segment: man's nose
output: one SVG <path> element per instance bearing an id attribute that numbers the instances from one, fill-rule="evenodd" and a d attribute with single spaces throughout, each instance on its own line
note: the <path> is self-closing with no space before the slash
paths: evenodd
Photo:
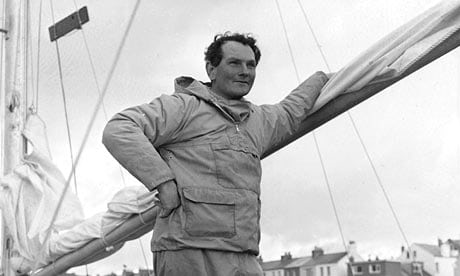
<path id="1" fill-rule="evenodd" d="M 250 71 L 250 70 L 247 65 L 243 64 L 241 66 L 240 74 L 243 75 L 249 75 Z"/>

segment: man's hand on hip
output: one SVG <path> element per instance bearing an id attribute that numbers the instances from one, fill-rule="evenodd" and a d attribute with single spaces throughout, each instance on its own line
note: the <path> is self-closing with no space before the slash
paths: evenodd
<path id="1" fill-rule="evenodd" d="M 160 214 L 159 215 L 163 218 L 169 216 L 171 212 L 175 209 L 180 205 L 180 201 L 175 181 L 172 180 L 161 184 L 157 187 L 157 189 L 159 193 L 159 197 L 161 208 Z"/>

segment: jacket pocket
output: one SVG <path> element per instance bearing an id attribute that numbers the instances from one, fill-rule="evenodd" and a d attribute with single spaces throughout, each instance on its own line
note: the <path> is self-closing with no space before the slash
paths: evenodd
<path id="1" fill-rule="evenodd" d="M 235 219 L 235 198 L 234 193 L 227 191 L 204 188 L 192 188 L 188 187 L 183 189 L 183 195 L 184 199 L 183 206 L 185 214 L 185 226 L 184 230 L 191 236 L 204 237 L 220 237 L 231 238 L 236 234 Z"/>
<path id="2" fill-rule="evenodd" d="M 248 147 L 243 145 L 237 146 L 225 144 L 212 144 L 212 146 L 216 167 L 218 182 L 223 187 L 231 189 L 247 189 L 259 194 L 260 192 L 261 168 L 259 156 L 255 152 L 255 151 Z"/>

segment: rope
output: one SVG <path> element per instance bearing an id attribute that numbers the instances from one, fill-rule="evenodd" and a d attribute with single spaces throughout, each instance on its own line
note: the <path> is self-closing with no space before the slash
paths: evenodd
<path id="1" fill-rule="evenodd" d="M 96 85 L 97 91 L 99 95 L 101 94 L 101 90 L 99 82 L 97 77 L 95 68 L 93 60 L 88 44 L 82 22 L 78 10 L 79 12 L 78 6 L 76 2 L 76 0 L 73 0 L 76 12 L 76 15 L 79 22 L 80 30 L 82 34 L 83 39 L 86 51 L 90 64 L 92 74 Z M 102 102 L 102 110 L 105 116 L 107 118 L 107 114 L 104 102 Z"/>
<path id="2" fill-rule="evenodd" d="M 17 84 L 17 79 L 19 58 L 19 54 L 20 44 L 19 45 L 20 39 L 20 31 L 19 31 L 17 32 L 16 33 L 16 41 L 15 50 L 16 48 L 15 57 L 15 63 L 14 61 L 15 66 L 14 73 L 13 78 L 14 76 L 13 83 L 13 89 L 16 90 Z M 19 16 L 21 15 L 23 11 L 22 12 L 23 5 L 20 5 L 19 8 Z M 18 27 L 18 30 L 22 30 L 22 25 L 20 25 L 16 27 Z M 19 23 L 23 22 L 20 20 L 18 20 Z"/>
<path id="3" fill-rule="evenodd" d="M 35 110 L 33 102 L 36 96 L 35 89 L 34 84 L 33 86 L 35 76 L 34 71 L 33 60 L 34 60 L 33 56 L 32 45 L 32 35 L 30 31 L 32 28 L 31 29 L 31 24 L 30 15 L 31 17 L 30 8 L 30 0 L 27 0 L 27 10 L 28 18 L 27 23 L 28 21 L 27 27 L 28 25 L 28 33 L 27 37 L 28 43 L 28 57 L 30 57 L 30 65 L 31 63 L 30 70 L 30 78 L 26 78 L 26 80 L 30 80 L 30 84 L 27 85 L 31 87 L 32 98 L 31 101 L 29 108 L 34 114 Z"/>
<path id="4" fill-rule="evenodd" d="M 82 22 L 78 12 L 78 6 L 76 2 L 76 0 L 73 0 L 77 16 L 81 30 L 82 35 L 86 51 L 90 64 L 92 74 L 96 85 L 97 90 L 99 97 L 101 94 L 101 90 L 99 82 L 97 76 L 93 60 L 90 49 L 89 48 Z M 118 166 L 123 185 L 125 188 L 126 186 L 126 182 L 124 174 L 122 169 L 121 166 Z M 102 101 L 102 109 L 104 117 L 104 118 L 107 122 L 108 118 L 108 117 L 104 101 Z"/>
<path id="5" fill-rule="evenodd" d="M 303 6 L 300 0 L 297 0 L 298 4 L 300 7 L 303 14 L 305 20 L 313 37 L 317 47 L 324 62 L 327 68 L 329 73 L 331 73 L 332 72 L 328 62 L 320 44 L 310 22 Z"/>
<path id="6" fill-rule="evenodd" d="M 140 247 L 141 247 L 141 249 L 144 260 L 147 270 L 149 276 L 152 276 L 149 269 L 149 265 L 148 262 L 144 249 L 141 239 L 138 239 Z"/>
<path id="7" fill-rule="evenodd" d="M 30 32 L 29 33 L 30 25 L 30 9 L 29 0 L 24 0 L 24 4 L 25 8 L 24 10 L 25 20 L 26 21 L 23 27 L 25 39 L 24 40 L 24 49 L 23 53 L 24 57 L 23 58 L 25 62 L 24 70 L 23 74 L 23 80 L 25 80 L 24 86 L 25 94 L 25 102 L 27 106 L 29 95 L 29 83 L 28 79 L 29 67 L 29 56 L 28 54 L 30 42 L 30 36 L 29 38 Z M 27 148 L 27 143 L 25 143 L 25 147 Z"/>
<path id="8" fill-rule="evenodd" d="M 70 129 L 69 118 L 67 107 L 67 103 L 63 77 L 62 68 L 61 56 L 60 53 L 58 40 L 56 38 L 55 43 L 57 56 L 58 68 L 62 97 L 63 98 L 64 110 L 66 124 L 67 136 L 69 145 L 71 161 L 72 165 L 74 162 L 73 149 Z M 53 0 L 50 0 L 50 3 L 51 13 L 54 29 L 55 34 L 56 32 L 56 26 L 54 14 Z M 78 189 L 77 184 L 76 173 L 74 173 L 73 176 L 75 192 L 78 196 Z"/>
<path id="9" fill-rule="evenodd" d="M 42 8 L 43 0 L 40 0 L 39 10 L 39 14 L 37 36 L 37 61 L 36 65 L 37 69 L 35 70 L 37 71 L 36 76 L 36 81 L 35 96 L 33 100 L 32 107 L 35 112 L 38 112 L 38 101 L 39 89 L 40 69 L 40 57 L 41 35 L 42 15 Z"/>
<path id="10" fill-rule="evenodd" d="M 376 169 L 374 164 L 372 161 L 367 149 L 359 132 L 358 131 L 354 121 L 350 114 L 348 113 L 349 116 L 356 134 L 357 135 L 365 153 L 368 160 L 376 177 L 378 183 L 383 192 L 384 196 L 386 200 L 399 229 L 408 248 L 410 248 L 410 245 L 408 240 L 403 229 L 396 213 L 391 202 L 389 197 L 379 176 Z"/>
<path id="11" fill-rule="evenodd" d="M 95 120 L 103 99 L 107 91 L 108 86 L 113 76 L 113 74 L 117 65 L 126 41 L 128 35 L 132 25 L 140 3 L 140 0 L 137 0 L 134 7 L 130 17 L 126 28 L 123 34 L 121 42 L 118 48 L 113 62 L 109 71 L 109 73 L 103 87 L 102 92 L 97 101 L 96 106 L 92 114 L 90 122 L 88 126 L 84 135 L 83 140 L 75 160 L 75 162 L 69 175 L 66 181 L 66 184 L 62 193 L 56 209 L 54 213 L 49 227 L 48 227 L 44 241 L 44 244 L 46 244 L 50 237 L 52 226 L 56 219 L 63 202 L 65 194 L 66 194 L 70 183 L 70 180 L 80 159 L 83 150 L 85 146 L 92 128 L 94 124 Z M 37 268 L 38 264 L 38 260 L 36 260 L 33 267 L 34 272 Z M 43 246 L 42 251 L 46 248 Z"/>
<path id="12" fill-rule="evenodd" d="M 139 213 L 138 215 L 140 220 L 143 225 L 146 225 L 147 224 L 142 215 L 142 213 Z"/>
<path id="13" fill-rule="evenodd" d="M 77 17 L 82 35 L 83 40 L 90 65 L 91 70 L 93 78 L 94 79 L 97 90 L 99 97 L 101 94 L 101 90 L 98 78 L 96 72 L 92 56 L 88 44 L 86 37 L 85 31 L 83 27 L 82 21 L 80 17 L 78 6 L 76 0 L 73 0 L 74 5 Z M 101 104 L 104 117 L 107 122 L 108 118 L 108 117 L 104 101 L 102 101 Z M 124 175 L 122 170 L 120 166 L 118 166 L 120 173 L 122 181 L 124 187 L 126 187 L 126 183 Z M 86 264 L 86 268 L 88 271 L 88 268 Z"/>
<path id="14" fill-rule="evenodd" d="M 334 199 L 325 167 L 319 146 L 316 136 L 315 131 L 313 131 L 313 137 L 315 142 L 315 146 L 319 157 L 322 170 L 326 185 L 327 185 L 329 197 L 330 197 L 333 209 L 338 226 L 342 241 L 346 251 L 348 252 L 346 244 L 346 241 L 344 236 L 342 227 Z M 292 49 L 287 33 L 286 27 L 284 21 L 278 1 L 279 0 L 275 0 L 277 7 L 278 12 L 280 17 L 284 32 L 289 51 L 292 63 L 296 73 L 297 80 L 300 84 L 300 78 L 297 67 L 294 57 Z"/>
<path id="15" fill-rule="evenodd" d="M 359 139 L 361 145 L 366 155 L 367 159 L 371 166 L 374 174 L 381 189 L 388 205 L 396 222 L 398 228 L 408 248 L 410 248 L 409 242 L 402 227 L 397 215 L 387 193 L 385 189 L 382 181 L 378 174 L 375 166 L 372 160 L 365 144 L 362 138 L 350 111 L 347 111 L 348 116 L 352 124 L 354 130 Z M 322 50 L 322 48 L 316 36 L 313 28 L 310 22 L 303 6 L 300 0 L 297 1 L 300 7 L 304 16 L 304 18 L 315 41 L 316 45 L 330 74 L 331 70 L 329 64 Z"/>

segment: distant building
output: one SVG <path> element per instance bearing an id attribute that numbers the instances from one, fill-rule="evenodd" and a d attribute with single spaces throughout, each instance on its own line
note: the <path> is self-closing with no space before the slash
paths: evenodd
<path id="1" fill-rule="evenodd" d="M 373 260 L 375 261 L 368 260 L 370 261 L 354 262 L 349 264 L 348 271 L 348 276 L 403 276 L 401 265 L 401 263 L 397 261 L 379 260 Z"/>
<path id="2" fill-rule="evenodd" d="M 136 276 L 153 276 L 154 274 L 153 270 L 143 269 L 139 269 L 138 275 L 137 273 Z"/>
<path id="3" fill-rule="evenodd" d="M 409 249 L 402 247 L 401 250 L 401 255 L 398 259 L 403 263 L 422 262 L 425 271 L 434 276 L 458 276 L 459 271 L 457 267 L 458 255 L 458 245 L 457 241 L 445 242 L 445 243 L 439 240 L 437 245 L 417 243 L 412 244 Z"/>
<path id="4" fill-rule="evenodd" d="M 361 258 L 356 251 L 356 244 L 352 241 L 349 246 L 349 256 L 347 252 L 342 252 L 325 254 L 323 249 L 319 247 L 315 247 L 311 255 L 306 257 L 292 258 L 291 253 L 285 253 L 280 260 L 261 263 L 265 276 L 347 276 L 347 264 L 350 258 L 356 260 L 361 260 Z"/>
<path id="5" fill-rule="evenodd" d="M 404 276 L 433 276 L 424 270 L 424 266 L 423 262 L 417 262 L 415 261 L 411 263 L 403 263 L 401 264 L 402 274 Z"/>
<path id="6" fill-rule="evenodd" d="M 135 276 L 135 273 L 132 271 L 125 269 L 124 269 L 121 276 Z"/>
<path id="7" fill-rule="evenodd" d="M 300 258 L 295 258 L 293 259 L 291 254 L 290 252 L 286 252 L 285 254 L 281 256 L 280 260 L 264 262 L 262 260 L 261 265 L 265 276 L 285 276 L 284 272 L 284 268 L 289 264 L 294 261 L 295 261 Z"/>

